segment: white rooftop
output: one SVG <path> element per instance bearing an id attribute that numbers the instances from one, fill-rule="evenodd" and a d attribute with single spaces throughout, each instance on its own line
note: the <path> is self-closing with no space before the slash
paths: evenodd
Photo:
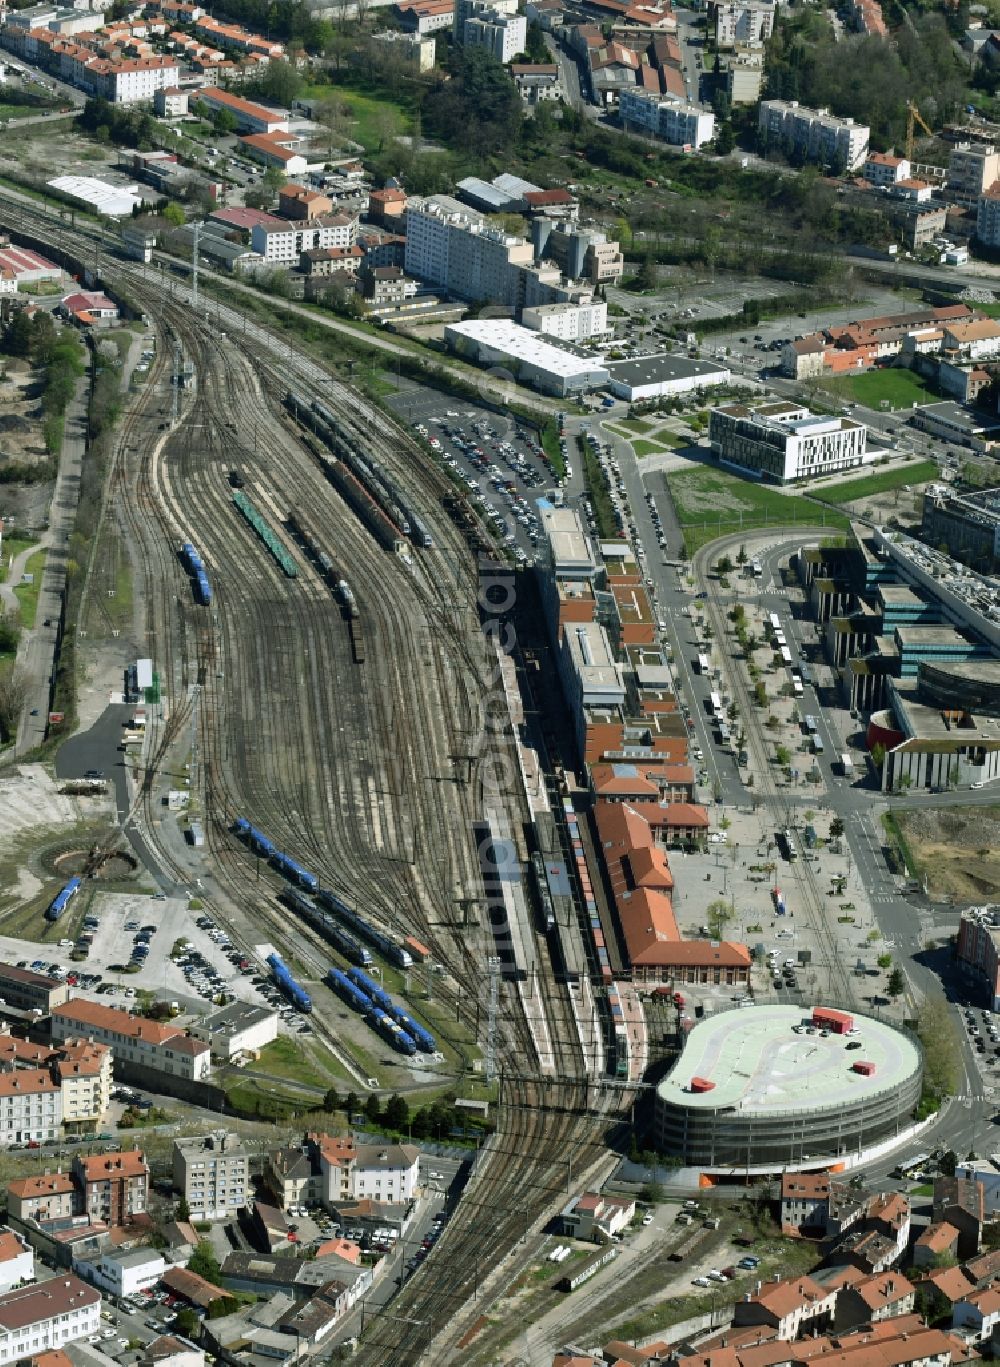
<path id="1" fill-rule="evenodd" d="M 794 1032 L 793 1027 L 811 1023 L 812 1008 L 765 1004 L 749 1010 L 726 1011 L 696 1023 L 673 1070 L 658 1086 L 659 1098 L 678 1107 L 703 1110 L 730 1108 L 746 1113 L 771 1113 L 785 1109 L 830 1109 L 887 1091 L 910 1078 L 921 1065 L 917 1047 L 907 1036 L 879 1020 L 854 1014 L 855 1035 Z M 860 1060 L 875 1064 L 874 1074 L 867 1077 L 853 1071 L 851 1066 Z M 693 1076 L 715 1084 L 709 1091 L 695 1092 L 689 1090 Z M 862 1048 L 849 1051 L 847 1044 L 859 1040 Z"/>
<path id="2" fill-rule="evenodd" d="M 64 175 L 48 181 L 48 185 L 82 202 L 92 205 L 100 213 L 115 217 L 130 216 L 134 207 L 143 203 L 142 198 L 135 191 L 138 186 L 126 187 L 116 186 L 92 177 L 73 175 Z"/>
<path id="3" fill-rule="evenodd" d="M 589 541 L 577 512 L 568 506 L 555 507 L 546 500 L 539 500 L 538 505 L 544 530 L 550 543 L 555 578 L 572 578 L 590 577 L 596 573 L 596 564 Z"/>
<path id="4" fill-rule="evenodd" d="M 460 336 L 485 345 L 505 354 L 566 379 L 574 378 L 582 372 L 591 372 L 602 365 L 604 359 L 599 356 L 584 358 L 542 340 L 540 334 L 505 319 L 486 319 L 450 324 L 446 327 L 446 336 Z"/>
<path id="5" fill-rule="evenodd" d="M 564 627 L 565 638 L 574 669 L 581 682 L 584 703 L 624 701 L 624 690 L 621 667 L 616 663 L 605 628 L 594 622 L 568 622 Z"/>

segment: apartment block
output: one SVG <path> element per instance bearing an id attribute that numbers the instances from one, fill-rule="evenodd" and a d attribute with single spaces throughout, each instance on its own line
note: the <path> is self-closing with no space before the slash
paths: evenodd
<path id="1" fill-rule="evenodd" d="M 976 207 L 981 196 L 1000 179 L 1000 154 L 994 144 L 963 142 L 955 145 L 950 150 L 946 183 L 947 197 L 953 203 L 969 208 Z"/>
<path id="2" fill-rule="evenodd" d="M 431 37 L 420 34 L 403 33 L 393 30 L 372 34 L 372 40 L 388 54 L 395 56 L 401 61 L 421 72 L 429 71 L 434 67 L 436 58 L 436 41 Z"/>
<path id="3" fill-rule="evenodd" d="M 961 916 L 956 954 L 959 965 L 966 972 L 985 983 L 992 1010 L 1000 1010 L 1000 919 L 992 912 L 970 909 Z"/>
<path id="4" fill-rule="evenodd" d="M 445 290 L 459 298 L 475 300 L 486 299 L 497 304 L 515 307 L 521 302 L 520 269 L 529 270 L 534 263 L 531 244 L 490 225 L 485 217 L 449 196 L 440 195 L 427 198 L 410 198 L 406 210 L 405 269 L 407 273 Z"/>
<path id="5" fill-rule="evenodd" d="M 125 1225 L 136 1216 L 145 1213 L 148 1207 L 149 1169 L 143 1153 L 139 1149 L 108 1154 L 75 1155 L 72 1168 L 72 1176 L 78 1190 L 80 1208 L 94 1220 L 115 1227 Z"/>
<path id="6" fill-rule="evenodd" d="M 760 103 L 758 122 L 759 132 L 766 142 L 802 156 L 807 160 L 849 171 L 856 170 L 866 162 L 869 144 L 869 128 L 850 119 L 837 118 L 824 109 L 811 109 L 795 101 L 765 100 Z"/>
<path id="7" fill-rule="evenodd" d="M 460 46 L 466 41 L 465 37 L 466 25 L 468 21 L 488 13 L 498 17 L 514 17 L 518 10 L 518 0 L 455 0 L 453 7 L 453 41 Z"/>
<path id="8" fill-rule="evenodd" d="M 173 1183 L 189 1205 L 193 1219 L 222 1219 L 236 1214 L 249 1203 L 251 1193 L 249 1181 L 249 1153 L 236 1135 L 222 1131 L 207 1135 L 176 1139 L 173 1148 Z"/>
<path id="9" fill-rule="evenodd" d="M 27 1357 L 64 1348 L 68 1344 L 85 1338 L 101 1329 L 101 1294 L 73 1275 L 61 1273 L 47 1281 L 8 1292 L 0 1297 L 0 1363 L 13 1363 Z"/>
<path id="10" fill-rule="evenodd" d="M 358 217 L 339 214 L 329 214 L 308 222 L 258 224 L 251 229 L 251 249 L 271 265 L 297 266 L 302 252 L 331 248 L 347 249 L 353 245 L 357 237 Z"/>
<path id="11" fill-rule="evenodd" d="M 658 95 L 638 89 L 624 89 L 619 98 L 619 114 L 625 126 L 663 139 L 670 144 L 699 148 L 714 137 L 714 114 L 710 111 L 682 100 Z"/>
<path id="12" fill-rule="evenodd" d="M 759 100 L 763 83 L 764 66 L 763 53 L 759 50 L 750 50 L 745 49 L 736 51 L 723 63 L 726 79 L 726 88 L 731 105 L 755 103 Z"/>
<path id="13" fill-rule="evenodd" d="M 977 199 L 976 237 L 983 245 L 993 248 L 1000 247 L 1000 180 L 992 183 Z"/>
<path id="14" fill-rule="evenodd" d="M 197 1081 L 206 1080 L 210 1074 L 210 1048 L 208 1044 L 190 1037 L 179 1026 L 159 1023 L 131 1014 L 123 1008 L 109 1007 L 80 998 L 75 998 L 53 1010 L 51 1017 L 53 1041 L 60 1044 L 82 1036 L 113 1048 L 115 1062 L 132 1062 L 166 1074 Z"/>
<path id="15" fill-rule="evenodd" d="M 265 1184 L 283 1208 L 314 1199 L 331 1209 L 346 1201 L 374 1201 L 407 1204 L 415 1198 L 419 1180 L 419 1151 L 412 1145 L 358 1144 L 353 1140 L 309 1133 L 301 1147 L 276 1150 L 269 1154 L 265 1168 Z"/>
<path id="16" fill-rule="evenodd" d="M 488 9 L 474 17 L 466 20 L 463 33 L 463 46 L 482 46 L 499 62 L 505 65 L 511 62 L 515 56 L 524 52 L 526 46 L 527 22 L 523 15 L 502 15 L 492 9 Z"/>
<path id="17" fill-rule="evenodd" d="M 605 301 L 596 300 L 578 304 L 561 303 L 524 308 L 521 319 L 523 326 L 547 335 L 571 342 L 576 342 L 592 337 L 604 335 L 608 331 L 607 306 Z"/>
<path id="18" fill-rule="evenodd" d="M 762 46 L 770 37 L 773 31 L 776 6 L 757 2 L 757 0 L 733 0 L 732 3 L 718 4 L 715 9 L 716 41 L 718 47 L 727 48 L 742 44 Z"/>
<path id="19" fill-rule="evenodd" d="M 79 1134 L 95 1131 L 109 1108 L 112 1080 L 112 1051 L 106 1046 L 75 1040 L 56 1048 L 35 1044 L 7 1034 L 0 1034 L 0 1133 L 14 1134 L 28 1126 L 40 1107 L 47 1117 L 50 1111 L 56 1130 L 55 1138 L 64 1130 Z M 8 1143 L 19 1142 L 17 1138 L 9 1138 Z M 39 1136 L 27 1135 L 28 1141 Z"/>
<path id="20" fill-rule="evenodd" d="M 618 284 L 624 271 L 624 258 L 618 243 L 609 239 L 603 230 L 583 226 L 547 217 L 533 219 L 531 226 L 532 244 L 537 261 L 551 260 L 558 266 L 562 274 L 569 280 L 583 279 L 592 284 Z"/>
<path id="21" fill-rule="evenodd" d="M 792 402 L 774 401 L 752 408 L 739 402 L 711 410 L 709 433 L 713 449 L 722 462 L 736 465 L 779 484 L 862 466 L 865 458 L 867 433 L 865 425 L 853 419 L 818 415 Z"/>
<path id="22" fill-rule="evenodd" d="M 80 1267 L 81 1273 L 106 1293 L 120 1298 L 141 1294 L 154 1288 L 166 1270 L 166 1264 L 162 1256 L 150 1247 L 124 1250 L 110 1250 L 103 1253 L 95 1260 Z"/>

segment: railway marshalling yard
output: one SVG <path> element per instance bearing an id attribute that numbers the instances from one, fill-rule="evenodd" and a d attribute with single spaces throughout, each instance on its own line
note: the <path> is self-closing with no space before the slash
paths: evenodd
<path id="1" fill-rule="evenodd" d="M 357 1017 L 344 1024 L 343 1007 L 321 981 L 334 956 L 329 946 L 277 902 L 281 885 L 230 832 L 235 817 L 244 816 L 392 935 L 413 935 L 432 951 L 434 1027 L 442 1053 L 428 1069 L 439 1086 L 482 1067 L 471 1024 L 490 1012 L 486 960 L 497 951 L 485 913 L 474 827 L 488 803 L 516 833 L 525 817 L 514 782 L 510 737 L 494 721 L 497 667 L 477 613 L 480 567 L 462 532 L 442 507 L 450 486 L 403 430 L 322 368 L 224 304 L 202 303 L 133 264 L 114 260 L 107 269 L 145 314 L 156 343 L 152 369 L 116 432 L 103 507 L 127 539 L 145 648 L 160 676 L 164 704 L 149 707 L 142 758 L 121 823 L 147 844 L 161 876 L 178 887 L 191 886 L 194 864 L 168 835 L 162 799 L 186 764 L 205 839 L 196 871 L 205 908 L 243 951 L 274 945 L 313 994 L 316 1037 L 348 1063 Z M 365 1363 L 439 1361 L 470 1326 L 481 1267 L 496 1268 L 566 1187 L 568 1163 L 581 1177 L 606 1151 L 588 1074 L 603 1071 L 603 1059 L 584 1057 L 567 987 L 553 977 L 543 941 L 529 923 L 519 933 L 537 939 L 535 1005 L 529 1022 L 517 987 L 501 985 L 495 1057 L 501 1080 L 496 1130 L 432 1259 L 366 1327 L 358 1359 Z M 325 479 L 314 450 L 283 404 L 289 387 L 331 409 L 344 431 L 404 486 L 433 535 L 434 548 L 397 554 L 380 547 Z M 282 528 L 291 507 L 305 508 L 357 597 L 365 643 L 365 663 L 356 663 L 342 610 L 315 566 L 286 534 L 298 575 L 290 579 L 234 510 L 228 475 L 240 469 L 246 494 L 273 528 Z M 186 540 L 196 545 L 210 573 L 214 599 L 207 609 L 194 601 L 176 552 Z M 21 226 L 44 244 L 74 246 L 43 212 L 22 204 Z M 173 357 L 178 346 L 194 375 L 170 421 Z M 423 985 L 412 975 L 410 1007 L 419 1015 Z M 388 1049 L 372 1036 L 380 1061 Z"/>

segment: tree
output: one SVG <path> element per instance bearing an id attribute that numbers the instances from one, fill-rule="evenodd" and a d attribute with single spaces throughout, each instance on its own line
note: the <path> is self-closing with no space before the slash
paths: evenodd
<path id="1" fill-rule="evenodd" d="M 661 1203 L 665 1198 L 665 1190 L 661 1183 L 655 1181 L 651 1181 L 643 1185 L 640 1191 L 640 1199 L 648 1203 L 653 1205 Z"/>
<path id="2" fill-rule="evenodd" d="M 192 1272 L 215 1285 L 221 1285 L 221 1267 L 209 1240 L 200 1240 L 190 1258 L 187 1268 Z"/>
<path id="3" fill-rule="evenodd" d="M 838 840 L 844 835 L 845 831 L 844 821 L 838 816 L 836 816 L 831 820 L 829 830 L 831 839 Z"/>
<path id="4" fill-rule="evenodd" d="M 302 78 L 296 69 L 290 62 L 283 60 L 272 60 L 268 64 L 265 72 L 259 84 L 260 94 L 282 106 L 290 106 L 298 96 L 302 88 Z"/>
<path id="5" fill-rule="evenodd" d="M 349 1091 L 346 1095 L 343 1108 L 349 1120 L 360 1110 L 360 1097 L 354 1091 Z"/>
<path id="6" fill-rule="evenodd" d="M 736 558 L 737 564 L 741 566 L 745 565 L 748 560 L 748 554 L 745 545 L 740 545 Z"/>
<path id="7" fill-rule="evenodd" d="M 925 1097 L 932 1102 L 939 1102 L 944 1096 L 955 1093 L 958 1084 L 960 1052 L 953 1021 L 944 998 L 925 999 L 917 1018 L 917 1032 L 924 1050 L 924 1083 Z"/>
<path id="8" fill-rule="evenodd" d="M 177 1311 L 174 1323 L 177 1330 L 182 1336 L 190 1340 L 196 1341 L 200 1333 L 200 1320 L 194 1310 L 188 1307 L 183 1307 Z"/>
<path id="9" fill-rule="evenodd" d="M 183 226 L 186 220 L 184 209 L 181 205 L 175 202 L 169 202 L 162 211 L 162 216 L 171 226 L 176 227 Z"/>
<path id="10" fill-rule="evenodd" d="M 881 744 L 876 742 L 871 748 L 870 753 L 872 761 L 876 768 L 881 768 L 885 758 L 885 747 Z"/>
<path id="11" fill-rule="evenodd" d="M 323 1110 L 329 1113 L 336 1112 L 342 1108 L 343 1100 L 336 1088 L 331 1088 L 326 1093 L 324 1097 Z"/>
<path id="12" fill-rule="evenodd" d="M 394 1093 L 387 1100 L 383 1114 L 383 1122 L 387 1128 L 402 1132 L 407 1129 L 409 1122 L 409 1108 L 407 1102 L 398 1094 Z"/>
<path id="13" fill-rule="evenodd" d="M 31 321 L 27 312 L 23 310 L 19 310 L 12 315 L 3 335 L 3 349 L 8 355 L 24 357 L 28 355 L 31 349 L 32 333 Z"/>
<path id="14" fill-rule="evenodd" d="M 904 975 L 901 969 L 897 965 L 890 974 L 887 985 L 887 992 L 891 1000 L 894 1000 L 904 993 L 906 984 Z"/>
<path id="15" fill-rule="evenodd" d="M 176 1222 L 186 1222 L 190 1220 L 191 1216 L 189 1204 L 186 1199 L 182 1196 L 178 1202 L 176 1207 L 175 1216 Z"/>
<path id="16" fill-rule="evenodd" d="M 883 970 L 887 970 L 891 968 L 893 960 L 891 954 L 883 954 L 878 957 L 876 962 L 878 967 Z"/>
<path id="17" fill-rule="evenodd" d="M 714 940 L 723 940 L 726 924 L 732 919 L 733 911 L 730 902 L 724 899 L 717 899 L 709 904 L 706 913 L 706 924 L 709 930 L 710 937 Z"/>
<path id="18" fill-rule="evenodd" d="M 365 1107 L 365 1113 L 369 1122 L 376 1125 L 380 1123 L 382 1119 L 382 1109 L 380 1100 L 377 1094 L 371 1093 L 368 1097 Z"/>
<path id="19" fill-rule="evenodd" d="M 946 1177 L 954 1177 L 959 1160 L 957 1155 L 954 1150 L 948 1150 L 943 1154 L 939 1160 L 938 1166 L 941 1174 Z"/>
<path id="20" fill-rule="evenodd" d="M 718 574 L 722 575 L 731 573 L 733 569 L 733 563 L 730 556 L 726 554 L 719 559 L 716 565 L 716 569 Z"/>
<path id="21" fill-rule="evenodd" d="M 783 745 L 777 745 L 775 753 L 776 760 L 780 767 L 788 767 L 791 762 L 791 753 L 787 747 Z"/>
<path id="22" fill-rule="evenodd" d="M 224 106 L 210 109 L 209 116 L 216 132 L 223 135 L 234 133 L 237 127 L 237 121 L 232 111 Z"/>

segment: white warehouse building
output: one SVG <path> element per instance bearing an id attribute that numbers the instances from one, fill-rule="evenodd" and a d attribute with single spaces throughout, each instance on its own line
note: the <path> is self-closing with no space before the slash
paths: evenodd
<path id="1" fill-rule="evenodd" d="M 602 388 L 608 383 L 609 373 L 600 356 L 588 357 L 578 355 L 570 349 L 544 341 L 539 334 L 505 319 L 489 319 L 450 324 L 445 327 L 445 343 L 456 352 L 483 365 L 497 365 L 508 369 L 516 379 L 541 391 L 561 397 Z"/>
<path id="2" fill-rule="evenodd" d="M 712 112 L 685 101 L 636 89 L 623 89 L 619 99 L 619 113 L 623 125 L 661 138 L 671 144 L 698 148 L 713 139 L 715 118 Z"/>
<path id="3" fill-rule="evenodd" d="M 607 302 L 597 300 L 575 304 L 566 302 L 524 308 L 521 317 L 522 325 L 531 330 L 566 341 L 574 342 L 608 333 Z"/>
<path id="4" fill-rule="evenodd" d="M 837 118 L 824 109 L 810 109 L 796 101 L 762 100 L 759 107 L 758 128 L 766 140 L 803 156 L 806 160 L 827 164 L 849 171 L 858 170 L 867 161 L 870 129 L 847 118 Z"/>
<path id="5" fill-rule="evenodd" d="M 751 407 L 740 402 L 711 409 L 709 431 L 712 448 L 722 462 L 734 465 L 773 482 L 784 484 L 813 476 L 820 476 L 862 466 L 866 459 L 867 427 L 851 418 L 816 415 L 792 401 L 778 400 Z"/>

